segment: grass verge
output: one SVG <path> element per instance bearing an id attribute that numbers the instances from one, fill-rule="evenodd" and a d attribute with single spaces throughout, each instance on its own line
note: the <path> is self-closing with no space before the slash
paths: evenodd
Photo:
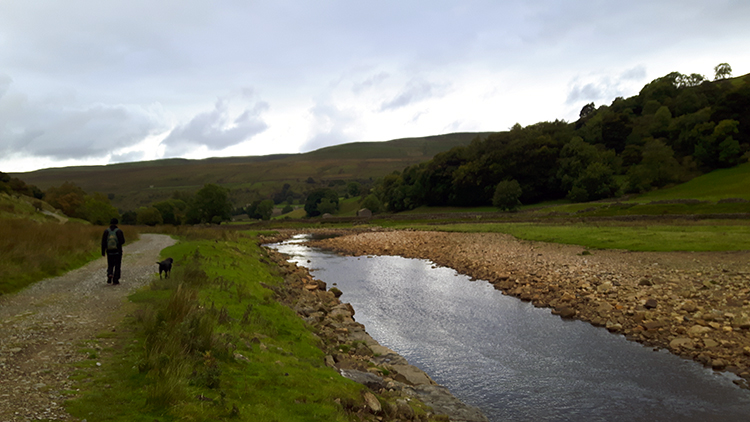
<path id="1" fill-rule="evenodd" d="M 293 311 L 273 300 L 273 291 L 263 286 L 279 286 L 283 281 L 268 265 L 263 251 L 253 239 L 234 232 L 210 230 L 212 239 L 185 241 L 167 249 L 162 253 L 176 259 L 173 277 L 168 280 L 157 280 L 129 298 L 139 307 L 124 322 L 112 344 L 96 357 L 103 365 L 82 365 L 76 373 L 78 395 L 65 406 L 72 416 L 103 421 L 208 421 L 225 420 L 248 421 L 346 421 L 355 420 L 351 410 L 362 405 L 361 386 L 339 376 L 336 371 L 325 366 L 320 341 L 311 330 Z M 222 239 L 214 238 L 218 231 Z"/>

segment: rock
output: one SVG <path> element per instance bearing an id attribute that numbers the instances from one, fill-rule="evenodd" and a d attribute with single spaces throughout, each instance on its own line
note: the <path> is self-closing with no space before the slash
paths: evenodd
<path id="1" fill-rule="evenodd" d="M 601 316 L 605 316 L 610 312 L 612 311 L 613 307 L 612 305 L 605 301 L 606 302 L 601 302 L 599 306 L 597 308 L 597 313 Z"/>
<path id="2" fill-rule="evenodd" d="M 646 278 L 642 278 L 638 283 L 639 286 L 653 286 L 653 282 L 650 279 Z"/>
<path id="3" fill-rule="evenodd" d="M 414 366 L 410 365 L 391 365 L 394 371 L 403 376 L 411 385 L 436 384 L 425 372 L 418 368 Z"/>
<path id="4" fill-rule="evenodd" d="M 712 328 L 699 325 L 695 325 L 689 329 L 688 330 L 688 334 L 695 335 L 700 335 L 713 331 Z"/>
<path id="5" fill-rule="evenodd" d="M 647 309 L 654 309 L 656 308 L 658 304 L 657 300 L 653 298 L 648 298 L 644 304 L 644 307 Z"/>
<path id="6" fill-rule="evenodd" d="M 680 308 L 681 309 L 683 310 L 691 313 L 696 311 L 697 309 L 696 303 L 691 300 L 688 300 L 683 303 Z"/>
<path id="7" fill-rule="evenodd" d="M 335 363 L 334 358 L 330 355 L 326 355 L 324 360 L 327 367 L 333 368 L 335 367 Z"/>
<path id="8" fill-rule="evenodd" d="M 720 370 L 725 369 L 727 365 L 725 361 L 721 359 L 713 359 L 711 363 L 712 368 L 716 370 Z"/>
<path id="9" fill-rule="evenodd" d="M 609 282 L 605 282 L 603 283 L 596 288 L 597 292 L 602 293 L 608 293 L 613 290 L 613 285 Z"/>
<path id="10" fill-rule="evenodd" d="M 737 328 L 744 329 L 750 329 L 750 318 L 745 317 L 735 318 L 734 324 Z"/>
<path id="11" fill-rule="evenodd" d="M 382 408 L 380 403 L 373 393 L 365 391 L 363 395 L 366 405 L 370 410 L 373 414 L 377 414 L 381 412 Z"/>
<path id="12" fill-rule="evenodd" d="M 414 412 L 413 410 L 406 400 L 400 399 L 396 400 L 397 410 L 396 414 L 398 418 L 406 420 L 412 420 L 414 417 Z"/>
<path id="13" fill-rule="evenodd" d="M 385 381 L 381 378 L 375 375 L 370 373 L 352 369 L 341 369 L 340 371 L 341 375 L 353 381 L 366 386 L 370 389 L 374 391 L 378 391 L 381 389 L 386 387 Z"/>
<path id="14" fill-rule="evenodd" d="M 744 304 L 744 302 L 733 297 L 727 297 L 726 302 L 727 306 L 734 307 L 742 307 Z"/>
<path id="15" fill-rule="evenodd" d="M 702 340 L 705 348 L 713 348 L 719 346 L 719 343 L 712 339 L 708 338 Z"/>
<path id="16" fill-rule="evenodd" d="M 574 308 L 567 306 L 563 306 L 556 308 L 557 313 L 560 317 L 565 318 L 572 318 L 576 316 L 577 312 Z"/>
<path id="17" fill-rule="evenodd" d="M 683 348 L 691 350 L 695 348 L 695 344 L 692 339 L 684 337 L 679 337 L 674 339 L 670 342 L 669 346 L 674 349 Z"/>

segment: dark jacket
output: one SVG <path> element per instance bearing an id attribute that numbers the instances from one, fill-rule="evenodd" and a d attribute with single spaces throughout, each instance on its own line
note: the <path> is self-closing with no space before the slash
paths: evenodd
<path id="1" fill-rule="evenodd" d="M 116 235 L 118 239 L 118 249 L 117 253 L 122 254 L 122 247 L 125 243 L 124 234 L 122 230 L 115 225 L 111 225 L 109 228 L 104 230 L 102 238 L 101 245 L 102 257 L 107 253 L 107 240 L 109 232 L 109 229 L 116 229 Z M 113 251 L 109 253 L 114 253 Z"/>

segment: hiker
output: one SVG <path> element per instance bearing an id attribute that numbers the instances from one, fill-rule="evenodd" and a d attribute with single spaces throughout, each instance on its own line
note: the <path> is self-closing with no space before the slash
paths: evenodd
<path id="1" fill-rule="evenodd" d="M 120 285 L 119 280 L 121 275 L 122 251 L 122 247 L 125 242 L 123 231 L 117 227 L 118 222 L 118 218 L 112 218 L 110 222 L 110 227 L 104 230 L 101 244 L 102 256 L 106 254 L 108 266 L 107 271 L 107 284 Z"/>

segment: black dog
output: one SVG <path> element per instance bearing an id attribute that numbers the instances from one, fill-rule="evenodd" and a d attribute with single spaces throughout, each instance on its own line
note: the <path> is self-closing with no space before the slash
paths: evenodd
<path id="1" fill-rule="evenodd" d="M 159 266 L 159 270 L 160 280 L 162 277 L 162 272 L 164 272 L 165 276 L 164 278 L 169 278 L 173 262 L 173 258 L 168 258 L 161 262 L 156 262 Z"/>

